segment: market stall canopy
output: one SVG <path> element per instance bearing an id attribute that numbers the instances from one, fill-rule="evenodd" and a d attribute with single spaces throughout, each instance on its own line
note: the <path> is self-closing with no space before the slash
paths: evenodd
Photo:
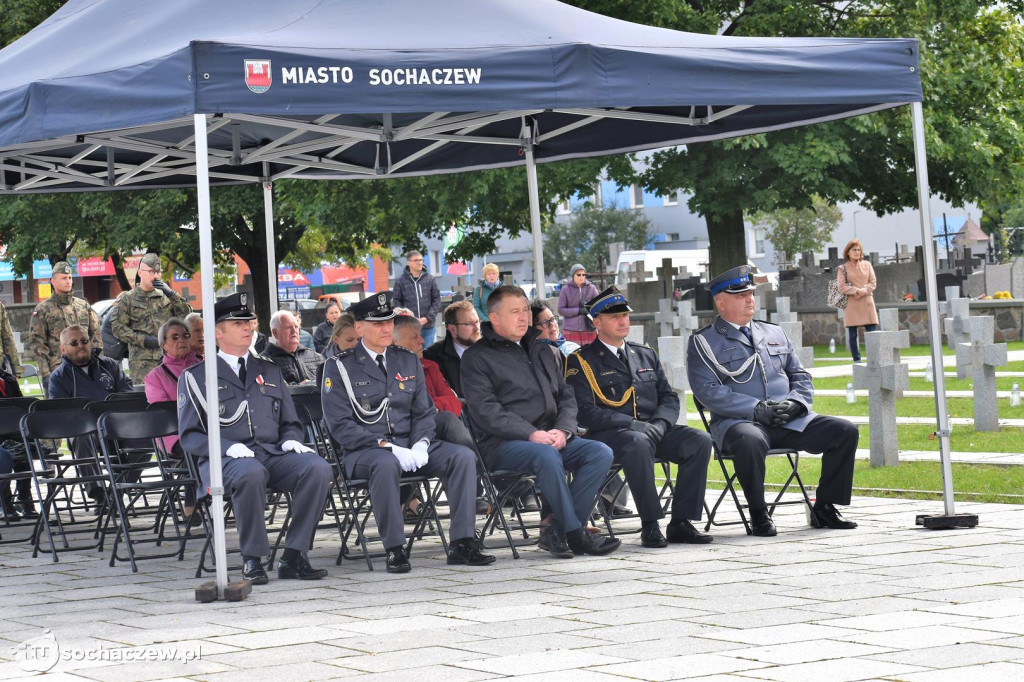
<path id="1" fill-rule="evenodd" d="M 440 173 L 523 164 L 525 144 L 532 144 L 537 162 L 638 150 L 734 136 L 842 118 L 922 100 L 917 41 L 897 39 L 797 38 L 743 38 L 684 33 L 623 22 L 549 0 L 174 0 L 70 0 L 55 15 L 0 53 L 0 193 L 189 186 L 195 185 L 194 113 L 209 114 L 211 182 L 221 184 L 287 177 L 352 178 Z"/>

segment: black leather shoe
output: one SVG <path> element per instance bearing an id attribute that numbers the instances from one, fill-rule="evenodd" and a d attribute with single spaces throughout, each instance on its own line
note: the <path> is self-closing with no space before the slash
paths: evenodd
<path id="1" fill-rule="evenodd" d="M 408 573 L 411 569 L 411 564 L 409 563 L 408 556 L 403 546 L 399 546 L 387 550 L 386 563 L 386 570 L 390 573 Z"/>
<path id="2" fill-rule="evenodd" d="M 765 509 L 759 509 L 757 510 L 750 510 L 750 516 L 751 534 L 760 537 L 772 537 L 777 535 L 776 527 Z"/>
<path id="3" fill-rule="evenodd" d="M 22 517 L 14 507 L 13 503 L 10 503 L 10 507 L 5 504 L 0 504 L 0 521 L 8 523 L 15 523 L 21 520 Z"/>
<path id="4" fill-rule="evenodd" d="M 583 555 L 602 556 L 612 553 L 621 546 L 621 540 L 605 536 L 583 529 L 579 529 L 566 535 L 569 546 L 575 555 Z"/>
<path id="5" fill-rule="evenodd" d="M 269 579 L 260 558 L 248 559 L 244 561 L 242 572 L 242 577 L 249 580 L 252 585 L 264 585 L 268 583 Z"/>
<path id="6" fill-rule="evenodd" d="M 641 543 L 644 548 L 662 548 L 667 547 L 668 543 L 660 528 L 659 524 L 655 521 L 642 527 L 640 535 Z"/>
<path id="7" fill-rule="evenodd" d="M 556 528 L 553 522 L 542 530 L 538 544 L 539 548 L 549 552 L 554 556 L 560 558 L 572 558 L 574 553 L 567 543 L 565 534 Z"/>
<path id="8" fill-rule="evenodd" d="M 816 528 L 845 529 L 853 529 L 857 527 L 857 523 L 845 520 L 836 508 L 830 503 L 816 503 L 813 507 L 812 526 Z"/>
<path id="9" fill-rule="evenodd" d="M 490 505 L 487 500 L 483 497 L 477 497 L 476 500 L 476 515 L 480 516 L 484 516 L 490 513 L 491 509 Z"/>
<path id="10" fill-rule="evenodd" d="M 531 492 L 520 497 L 520 507 L 522 512 L 538 512 L 542 509 L 536 494 Z"/>
<path id="11" fill-rule="evenodd" d="M 475 538 L 464 538 L 451 541 L 447 560 L 447 564 L 452 565 L 458 565 L 481 566 L 492 564 L 496 560 L 494 556 L 483 554 L 480 550 Z"/>
<path id="12" fill-rule="evenodd" d="M 713 538 L 711 535 L 700 532 L 693 526 L 689 520 L 683 519 L 671 522 L 668 526 L 666 530 L 668 542 L 675 543 L 700 544 L 706 544 L 712 542 Z"/>
<path id="13" fill-rule="evenodd" d="M 328 571 L 324 569 L 313 569 L 304 555 L 298 554 L 297 556 L 289 560 L 282 558 L 279 563 L 278 568 L 278 579 L 321 580 L 328 575 Z"/>
<path id="14" fill-rule="evenodd" d="M 29 500 L 19 501 L 15 504 L 15 511 L 24 519 L 36 519 L 40 517 L 35 507 L 33 501 Z"/>

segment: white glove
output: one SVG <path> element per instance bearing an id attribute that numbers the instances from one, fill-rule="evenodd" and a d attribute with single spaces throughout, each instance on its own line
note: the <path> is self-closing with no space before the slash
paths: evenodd
<path id="1" fill-rule="evenodd" d="M 252 458 L 255 456 L 252 450 L 242 443 L 235 443 L 228 448 L 225 454 L 229 457 L 234 459 L 245 458 Z"/>
<path id="2" fill-rule="evenodd" d="M 393 453 L 398 460 L 401 468 L 403 472 L 410 472 L 415 471 L 418 467 L 416 463 L 417 459 L 412 450 L 393 444 L 392 443 L 391 449 Z"/>
<path id="3" fill-rule="evenodd" d="M 295 440 L 289 440 L 282 443 L 281 447 L 285 452 L 302 453 L 314 452 L 314 450 Z"/>
<path id="4" fill-rule="evenodd" d="M 411 448 L 411 450 L 416 459 L 417 468 L 424 466 L 428 463 L 429 458 L 428 449 L 428 444 L 421 440 L 414 444 Z"/>

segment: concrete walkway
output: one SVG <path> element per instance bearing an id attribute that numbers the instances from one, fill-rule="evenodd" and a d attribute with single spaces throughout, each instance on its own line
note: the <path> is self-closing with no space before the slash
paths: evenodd
<path id="1" fill-rule="evenodd" d="M 559 560 L 527 547 L 518 561 L 502 550 L 496 565 L 478 569 L 445 565 L 437 541 L 423 541 L 414 552 L 412 573 L 397 577 L 353 561 L 335 568 L 336 538 L 322 532 L 310 557 L 315 566 L 330 567 L 331 577 L 316 583 L 271 580 L 242 603 L 196 604 L 193 597 L 196 546 L 183 562 L 150 560 L 134 576 L 125 564 L 109 569 L 106 557 L 93 552 L 65 555 L 57 565 L 45 558 L 33 559 L 22 545 L 1 545 L 0 679 L 20 679 L 51 662 L 15 660 L 19 644 L 44 636 L 21 651 L 61 652 L 50 673 L 63 680 L 252 680 L 347 679 L 402 682 L 513 679 L 526 681 L 703 680 L 858 680 L 957 681 L 1024 680 L 1024 506 L 961 504 L 957 510 L 979 513 L 982 525 L 970 530 L 930 531 L 914 526 L 915 514 L 941 512 L 939 503 L 857 497 L 847 512 L 861 527 L 847 532 L 811 530 L 795 507 L 778 511 L 778 538 L 752 538 L 736 527 L 716 530 L 714 544 L 643 551 L 635 535 L 625 536 L 624 548 L 610 557 Z"/>

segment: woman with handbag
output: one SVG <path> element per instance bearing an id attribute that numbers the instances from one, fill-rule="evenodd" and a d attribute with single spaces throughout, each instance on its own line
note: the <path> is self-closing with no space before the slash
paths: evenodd
<path id="1" fill-rule="evenodd" d="M 843 253 L 845 263 L 837 268 L 836 281 L 840 293 L 847 297 L 843 322 L 848 331 L 848 345 L 855 363 L 861 361 L 858 332 L 859 327 L 863 327 L 866 332 L 876 331 L 878 327 L 878 318 L 873 296 L 876 285 L 875 274 L 871 263 L 863 258 L 863 248 L 859 239 L 853 239 L 845 247 Z"/>

